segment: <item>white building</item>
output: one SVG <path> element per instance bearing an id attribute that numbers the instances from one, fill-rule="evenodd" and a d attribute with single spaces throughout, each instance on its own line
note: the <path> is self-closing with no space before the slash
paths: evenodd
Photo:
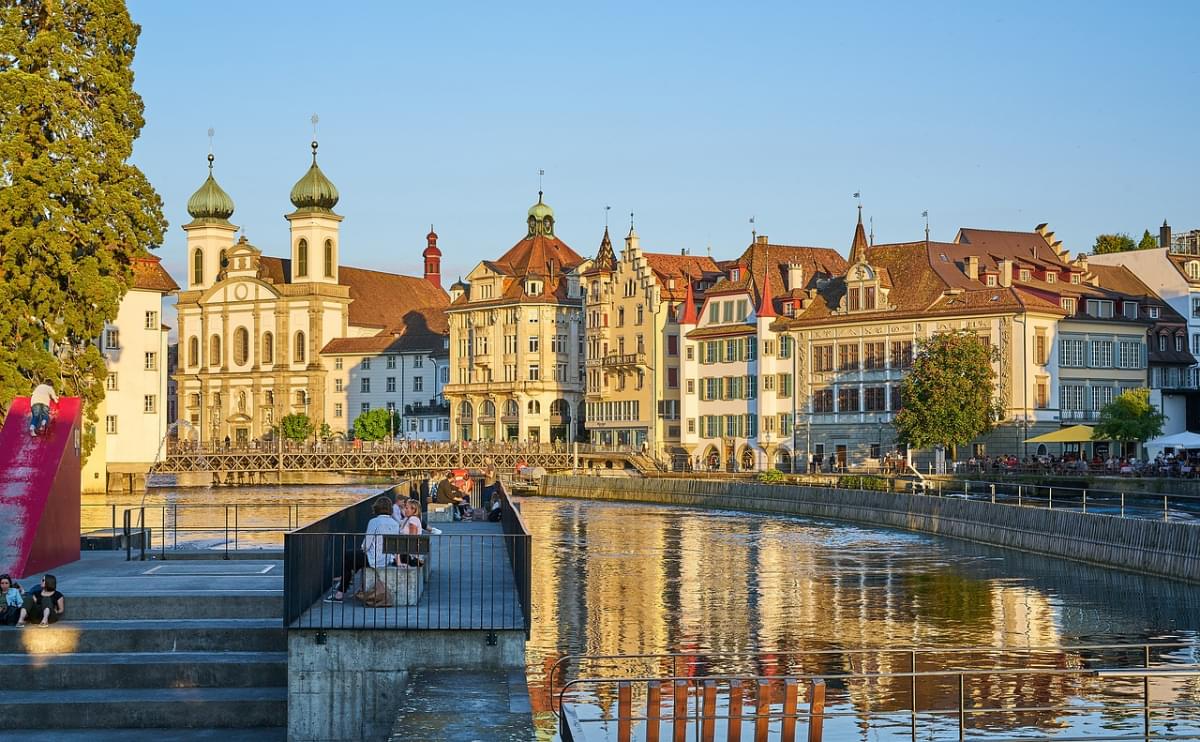
<path id="1" fill-rule="evenodd" d="M 132 285 L 121 301 L 116 318 L 107 323 L 99 344 L 108 368 L 104 399 L 97 411 L 99 423 L 95 428 L 96 444 L 84 465 L 83 491 L 96 492 L 140 486 L 144 475 L 154 462 L 168 425 L 168 328 L 162 324 L 162 304 L 165 296 L 175 293 L 180 288 L 161 265 L 159 258 L 148 255 L 134 260 Z"/>

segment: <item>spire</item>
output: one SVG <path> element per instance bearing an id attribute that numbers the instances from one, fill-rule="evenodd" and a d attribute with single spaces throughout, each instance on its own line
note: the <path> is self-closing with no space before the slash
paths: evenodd
<path id="1" fill-rule="evenodd" d="M 867 248 L 868 244 L 862 219 L 861 205 L 859 205 L 858 218 L 852 243 L 849 262 L 853 265 L 867 261 Z"/>
<path id="2" fill-rule="evenodd" d="M 681 325 L 697 325 L 697 314 L 691 276 L 686 272 L 681 272 L 686 283 L 686 292 L 682 316 L 679 321 Z"/>
<path id="3" fill-rule="evenodd" d="M 771 292 L 770 281 L 772 270 L 772 266 L 768 258 L 764 273 L 764 280 L 761 295 L 760 305 L 757 310 L 757 315 L 759 318 L 768 317 L 774 317 L 778 316 L 773 305 L 773 298 Z"/>
<path id="4" fill-rule="evenodd" d="M 598 252 L 594 262 L 596 269 L 604 271 L 613 272 L 616 270 L 616 260 L 609 233 L 608 227 L 606 226 Z"/>

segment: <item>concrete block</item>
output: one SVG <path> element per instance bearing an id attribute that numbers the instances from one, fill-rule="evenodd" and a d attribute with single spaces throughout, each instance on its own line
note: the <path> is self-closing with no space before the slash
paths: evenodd
<path id="1" fill-rule="evenodd" d="M 402 566 L 393 566 L 389 567 L 364 567 L 364 591 L 368 592 L 374 589 L 376 582 L 382 579 L 390 594 L 394 605 L 407 606 L 417 605 L 424 590 L 425 583 L 424 574 L 424 567 L 419 568 Z"/>
<path id="2" fill-rule="evenodd" d="M 430 523 L 445 523 L 452 522 L 452 506 L 448 504 L 436 503 L 429 503 L 427 511 L 427 521 Z"/>

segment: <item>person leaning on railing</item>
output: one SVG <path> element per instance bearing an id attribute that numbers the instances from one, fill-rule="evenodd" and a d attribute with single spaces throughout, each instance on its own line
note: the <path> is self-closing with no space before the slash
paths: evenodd
<path id="1" fill-rule="evenodd" d="M 381 496 L 373 502 L 372 511 L 374 516 L 369 523 L 360 548 L 344 552 L 342 575 L 337 579 L 332 593 L 326 598 L 326 602 L 342 602 L 346 591 L 353 581 L 354 573 L 367 566 L 374 568 L 387 566 L 388 555 L 384 553 L 384 535 L 399 535 L 399 525 L 392 515 L 392 502 L 387 496 Z"/>

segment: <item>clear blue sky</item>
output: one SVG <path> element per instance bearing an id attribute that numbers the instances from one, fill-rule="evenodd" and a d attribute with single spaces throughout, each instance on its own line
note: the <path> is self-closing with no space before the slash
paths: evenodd
<path id="1" fill-rule="evenodd" d="M 170 230 L 161 251 L 167 266 L 182 284 L 185 203 L 204 178 L 208 127 L 215 127 L 216 176 L 238 205 L 233 219 L 266 254 L 286 255 L 289 188 L 308 168 L 311 113 L 320 114 L 320 165 L 341 191 L 342 260 L 349 265 L 418 274 L 425 233 L 435 223 L 450 280 L 484 258 L 496 257 L 524 235 L 525 210 L 536 200 L 539 169 L 545 169 L 546 199 L 557 211 L 559 236 L 583 255 L 595 254 L 609 204 L 614 233 L 623 235 L 633 210 L 644 248 L 657 251 L 712 250 L 715 257 L 735 257 L 750 240 L 749 216 L 773 242 L 848 248 L 855 219 L 853 192 L 861 190 L 879 242 L 921 238 L 923 210 L 929 209 L 933 239 L 951 239 L 959 226 L 1024 230 L 1047 221 L 1073 252 L 1088 249 L 1097 232 L 1152 230 L 1166 217 L 1177 230 L 1200 227 L 1200 55 L 1187 38 L 1200 20 L 1200 4 L 1091 2 L 899 4 L 862 2 L 819 8 L 799 4 L 537 4 L 176 2 L 135 0 L 130 11 L 142 29 L 135 69 L 148 120 L 134 155 L 164 199 Z"/>

